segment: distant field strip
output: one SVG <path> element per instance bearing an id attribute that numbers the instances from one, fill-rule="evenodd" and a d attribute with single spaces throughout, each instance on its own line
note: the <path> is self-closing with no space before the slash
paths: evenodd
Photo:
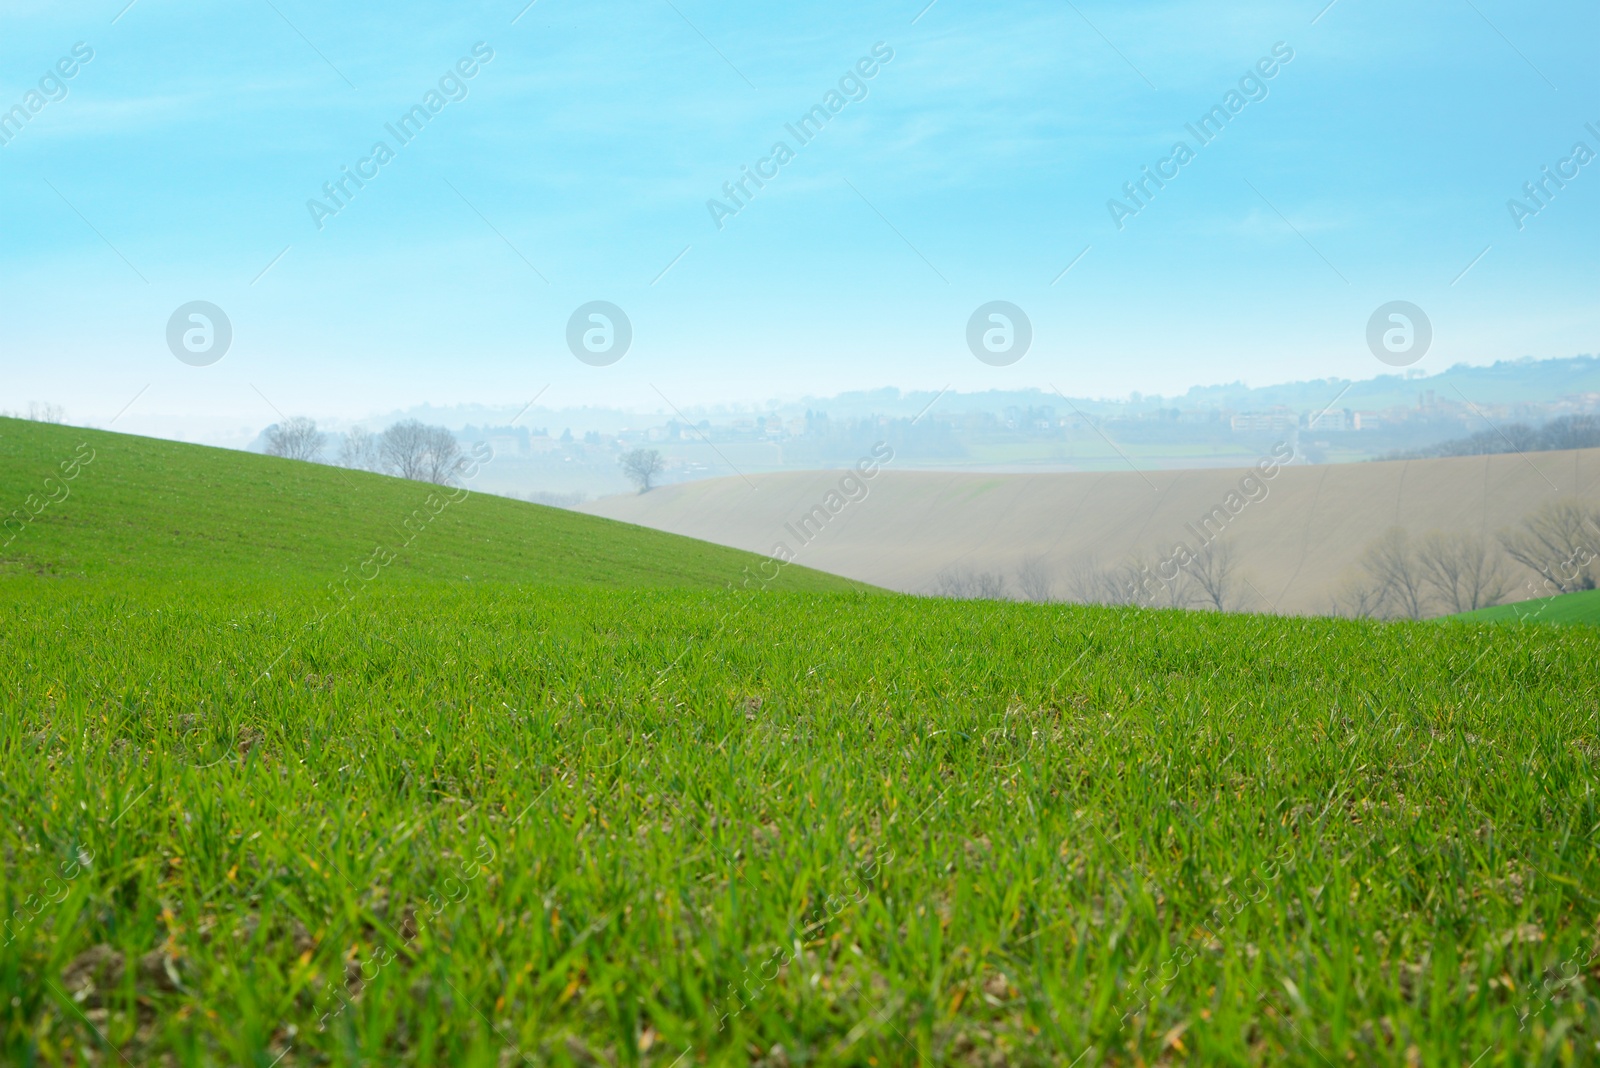
<path id="1" fill-rule="evenodd" d="M 934 593 L 940 571 L 954 567 L 1012 575 L 1032 556 L 1052 567 L 1060 590 L 1075 567 L 1117 565 L 1134 556 L 1153 561 L 1168 557 L 1176 543 L 1196 544 L 1196 531 L 1221 508 L 1233 514 L 1211 523 L 1235 549 L 1243 575 L 1256 590 L 1242 606 L 1246 610 L 1322 614 L 1367 547 L 1396 524 L 1418 536 L 1433 530 L 1480 534 L 1491 538 L 1553 500 L 1580 499 L 1600 507 L 1600 449 L 1357 464 L 1283 467 L 1256 490 L 1240 491 L 1240 481 L 1256 469 L 998 475 L 884 470 L 869 494 L 799 558 L 805 565 L 905 592 Z M 835 473 L 753 474 L 756 489 L 735 477 L 661 487 L 648 494 L 611 497 L 582 506 L 582 510 L 757 552 L 770 552 L 793 508 L 813 503 Z M 1242 503 L 1227 510 L 1230 493 Z"/>

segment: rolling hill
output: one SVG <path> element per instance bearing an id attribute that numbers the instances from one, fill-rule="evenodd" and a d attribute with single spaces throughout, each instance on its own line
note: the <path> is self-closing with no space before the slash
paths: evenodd
<path id="1" fill-rule="evenodd" d="M 1549 501 L 1574 495 L 1600 501 L 1600 449 L 1336 465 L 1280 467 L 1273 478 L 1240 485 L 1255 469 L 995 475 L 896 471 L 890 462 L 834 515 L 814 516 L 846 472 L 760 474 L 665 486 L 645 494 L 610 497 L 581 506 L 584 511 L 758 552 L 784 545 L 805 565 L 914 594 L 936 592 L 940 573 L 956 567 L 1013 578 L 1029 556 L 1045 561 L 1056 597 L 1068 597 L 1075 571 L 1162 558 L 1180 541 L 1195 544 L 1194 531 L 1233 495 L 1243 502 L 1235 514 L 1212 523 L 1236 552 L 1243 578 L 1241 610 L 1304 614 L 1327 612 L 1331 596 L 1367 547 L 1393 525 L 1419 535 L 1434 530 L 1496 534 Z"/>
<path id="2" fill-rule="evenodd" d="M 1600 590 L 1586 590 L 1552 597 L 1529 599 L 1519 603 L 1502 605 L 1449 616 L 1445 620 L 1463 622 L 1575 624 L 1600 625 Z"/>
<path id="3" fill-rule="evenodd" d="M 651 587 L 719 587 L 738 580 L 760 560 L 719 546 L 552 508 L 357 471 L 121 434 L 0 417 L 0 505 L 10 520 L 0 531 L 0 574 L 32 573 L 100 579 L 286 581 L 387 578 Z M 861 585 L 795 566 L 784 570 L 773 585 L 796 590 L 858 589 Z"/>

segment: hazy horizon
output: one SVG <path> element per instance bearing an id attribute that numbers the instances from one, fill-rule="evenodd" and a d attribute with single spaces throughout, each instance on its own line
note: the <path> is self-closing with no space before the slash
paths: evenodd
<path id="1" fill-rule="evenodd" d="M 54 419 L 70 423 L 170 439 L 238 448 L 258 440 L 263 430 L 286 417 L 304 416 L 316 419 L 325 430 L 335 433 L 356 426 L 377 430 L 400 419 L 417 418 L 458 430 L 471 425 L 494 426 L 510 422 L 527 427 L 556 418 L 562 429 L 581 431 L 614 425 L 617 416 L 654 420 L 715 418 L 798 411 L 813 405 L 820 411 L 843 407 L 852 414 L 946 414 L 973 409 L 971 403 L 987 394 L 1037 394 L 1045 401 L 1101 406 L 1148 407 L 1156 403 L 1181 405 L 1198 393 L 1238 390 L 1245 394 L 1266 390 L 1346 385 L 1357 387 L 1389 381 L 1423 384 L 1453 372 L 1485 370 L 1504 364 L 1535 364 L 1545 366 L 1596 359 L 1588 353 L 1568 357 L 1524 358 L 1481 364 L 1462 363 L 1430 372 L 1420 368 L 1399 368 L 1354 379 L 1333 378 L 1253 383 L 1243 381 L 1195 383 L 1173 394 L 1131 390 L 1124 395 L 1095 397 L 1059 392 L 1048 385 L 1022 384 L 1015 387 L 965 391 L 954 387 L 912 389 L 891 385 L 828 394 L 711 401 L 674 406 L 662 402 L 633 405 L 588 404 L 559 406 L 545 402 L 550 391 L 526 401 L 469 400 L 446 406 L 423 400 L 406 406 L 354 415 L 332 414 L 314 407 L 284 412 L 275 409 L 246 422 L 203 413 L 150 411 L 148 388 L 106 418 L 68 409 L 48 398 L 0 399 L 0 414 L 26 415 L 30 407 L 55 406 Z M 1325 399 L 1349 405 L 1349 394 L 1336 390 Z M 1535 390 L 1546 401 L 1564 395 L 1554 388 Z M 1488 394 L 1481 392 L 1473 401 L 1488 400 Z M 1578 385 L 1600 386 L 1600 382 L 1583 382 Z"/>

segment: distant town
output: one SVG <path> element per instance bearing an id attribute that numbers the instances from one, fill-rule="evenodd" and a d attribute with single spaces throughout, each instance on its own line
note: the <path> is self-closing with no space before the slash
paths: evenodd
<path id="1" fill-rule="evenodd" d="M 1561 390 L 1560 374 L 1543 396 L 1508 396 L 1481 382 L 1473 389 L 1446 376 L 1377 379 L 1378 383 L 1309 383 L 1258 390 L 1210 388 L 1175 398 L 1133 395 L 1124 401 L 1078 400 L 1038 391 L 1000 394 L 905 394 L 892 390 L 809 400 L 806 407 L 774 404 L 767 412 L 726 411 L 685 418 L 614 412 L 535 413 L 524 425 L 469 423 L 455 430 L 463 444 L 485 441 L 497 457 L 482 476 L 484 488 L 562 505 L 630 489 L 619 468 L 620 456 L 642 447 L 662 454 L 661 483 L 789 469 L 846 466 L 879 440 L 892 444 L 898 468 L 1015 471 L 1147 469 L 1247 465 L 1278 440 L 1294 446 L 1296 463 L 1357 462 L 1424 450 L 1450 441 L 1513 427 L 1538 427 L 1564 417 L 1600 415 L 1600 375 L 1589 358 L 1580 358 L 1575 389 Z"/>
<path id="2" fill-rule="evenodd" d="M 1600 359 L 1585 355 L 1537 360 L 1530 357 L 1480 366 L 1460 364 L 1430 375 L 1414 370 L 1357 381 L 1326 379 L 1253 387 L 1240 383 L 1193 387 L 1180 396 L 1072 397 L 1039 389 L 976 392 L 881 389 L 818 397 L 651 413 L 592 407 L 565 409 L 426 405 L 354 422 L 323 422 L 292 412 L 279 423 L 210 443 L 376 470 L 395 467 L 380 456 L 381 432 L 403 423 L 435 436 L 422 452 L 446 464 L 453 454 L 491 457 L 474 461 L 474 489 L 562 506 L 635 489 L 621 462 L 630 453 L 653 452 L 651 484 L 852 465 L 879 441 L 893 446 L 895 468 L 1011 472 L 1143 470 L 1248 466 L 1279 442 L 1292 446 L 1295 465 L 1531 449 L 1591 447 L 1600 424 Z M 34 402 L 23 411 L 1 412 L 46 422 L 74 421 L 57 404 Z"/>

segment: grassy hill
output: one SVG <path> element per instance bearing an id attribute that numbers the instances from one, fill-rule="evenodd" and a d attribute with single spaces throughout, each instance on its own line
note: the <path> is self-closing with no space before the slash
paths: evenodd
<path id="1" fill-rule="evenodd" d="M 43 507 L 29 523 L 0 530 L 0 574 L 23 572 L 117 580 L 299 581 L 382 576 L 387 580 L 511 581 L 544 585 L 592 584 L 630 587 L 717 586 L 739 581 L 761 558 L 707 543 L 528 503 L 355 471 L 212 448 L 0 417 L 0 508 L 19 516 Z M 787 567 L 773 586 L 799 590 L 862 589 L 860 584 L 799 567 Z"/>
<path id="2" fill-rule="evenodd" d="M 749 558 L 629 528 L 473 496 L 423 529 L 406 575 L 328 610 L 324 579 L 395 527 L 424 487 L 357 478 L 354 504 L 338 472 L 105 435 L 55 517 L 53 504 L 6 551 L 17 572 L 0 586 L 0 1064 L 741 1066 L 745 1065 L 1532 1064 L 1594 1063 L 1600 1019 L 1598 640 L 1591 628 L 1435 626 L 723 587 L 718 569 Z M 6 489 L 30 488 L 77 431 L 3 427 L 36 445 L 21 476 L 7 460 Z"/>
<path id="3" fill-rule="evenodd" d="M 1447 617 L 1449 621 L 1504 623 L 1600 624 L 1600 590 L 1587 590 L 1552 597 L 1526 600 L 1515 604 L 1502 605 Z"/>

